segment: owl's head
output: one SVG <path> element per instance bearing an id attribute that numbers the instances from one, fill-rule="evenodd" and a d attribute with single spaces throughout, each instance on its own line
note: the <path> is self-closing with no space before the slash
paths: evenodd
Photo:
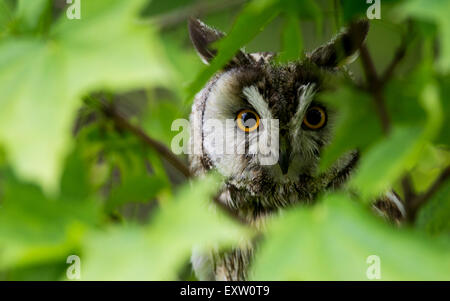
<path id="1" fill-rule="evenodd" d="M 299 177 L 315 177 L 321 150 L 330 141 L 336 112 L 317 99 L 317 93 L 329 89 L 330 78 L 339 74 L 342 65 L 351 59 L 364 41 L 368 31 L 368 24 L 365 20 L 354 23 L 328 43 L 306 55 L 304 59 L 286 64 L 278 64 L 275 59 L 276 55 L 271 53 L 247 53 L 242 50 L 238 52 L 221 71 L 216 74 L 196 97 L 191 117 L 193 128 L 191 140 L 197 150 L 191 158 L 194 171 L 216 169 L 237 187 L 248 187 L 253 194 L 264 193 L 264 188 L 270 183 L 283 183 L 298 181 Z M 189 28 L 191 40 L 203 62 L 207 64 L 216 56 L 215 42 L 223 37 L 223 33 L 208 26 L 196 19 L 190 19 Z M 339 175 L 350 169 L 355 161 L 356 153 L 349 153 L 338 161 L 330 172 Z M 258 153 L 260 142 L 273 144 L 276 153 L 265 154 L 265 162 Z"/>

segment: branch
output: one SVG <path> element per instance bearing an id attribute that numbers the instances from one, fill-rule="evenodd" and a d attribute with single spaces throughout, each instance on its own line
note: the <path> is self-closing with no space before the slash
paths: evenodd
<path id="1" fill-rule="evenodd" d="M 132 124 L 116 110 L 113 106 L 108 104 L 105 102 L 101 102 L 103 112 L 114 121 L 117 126 L 130 132 L 139 138 L 143 142 L 158 153 L 185 176 L 188 178 L 192 176 L 189 169 L 184 162 L 179 159 L 172 151 L 163 144 L 156 140 L 150 137 L 140 128 Z"/>
<path id="2" fill-rule="evenodd" d="M 436 192 L 437 192 L 450 176 L 450 166 L 447 166 L 428 189 L 427 191 L 413 199 L 411 202 L 407 203 L 409 213 L 408 218 L 409 221 L 414 221 L 419 210 L 427 201 L 431 199 Z"/>
<path id="3" fill-rule="evenodd" d="M 400 46 L 396 51 L 394 56 L 392 60 L 386 69 L 381 77 L 380 81 L 383 86 L 389 81 L 392 76 L 394 72 L 394 71 L 398 65 L 405 56 L 406 52 L 406 48 L 407 44 L 406 43 L 406 39 L 403 39 Z"/>
<path id="4" fill-rule="evenodd" d="M 388 112 L 386 107 L 384 98 L 383 93 L 383 87 L 377 74 L 375 66 L 368 50 L 365 44 L 363 44 L 360 49 L 361 60 L 366 77 L 367 81 L 367 87 L 372 94 L 374 101 L 377 113 L 381 122 L 382 128 L 384 133 L 387 134 L 389 133 L 391 127 L 391 123 Z"/>
<path id="5" fill-rule="evenodd" d="M 106 101 L 101 101 L 101 108 L 105 115 L 112 119 L 117 127 L 128 131 L 137 137 L 148 146 L 156 151 L 174 167 L 186 176 L 186 178 L 192 178 L 193 176 L 186 164 L 182 161 L 168 148 L 163 144 L 147 135 L 141 128 L 131 123 L 116 110 L 112 104 L 108 104 Z M 224 211 L 232 218 L 242 224 L 246 225 L 249 223 L 244 218 L 239 215 L 237 211 L 227 206 L 219 200 L 218 195 L 213 198 L 214 203 Z"/>
<path id="6" fill-rule="evenodd" d="M 413 187 L 412 180 L 409 174 L 407 172 L 401 180 L 404 196 L 404 200 L 407 204 L 408 203 L 413 199 L 416 198 L 416 195 Z"/>
<path id="7" fill-rule="evenodd" d="M 389 81 L 398 65 L 403 59 L 405 56 L 408 44 L 411 40 L 412 28 L 412 24 L 410 19 L 408 22 L 407 31 L 402 37 L 400 45 L 397 49 L 395 53 L 393 58 L 381 77 L 380 81 L 383 87 L 388 81 Z"/>

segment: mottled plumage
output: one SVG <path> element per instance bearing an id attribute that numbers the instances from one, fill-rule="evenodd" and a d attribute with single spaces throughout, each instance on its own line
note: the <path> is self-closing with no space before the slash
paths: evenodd
<path id="1" fill-rule="evenodd" d="M 317 173 L 321 150 L 330 142 L 337 113 L 316 99 L 317 92 L 332 89 L 333 78 L 343 74 L 341 65 L 354 55 L 364 41 L 368 30 L 367 22 L 361 21 L 353 24 L 327 44 L 310 53 L 302 61 L 276 64 L 272 53 L 257 53 L 249 54 L 241 51 L 219 72 L 206 85 L 195 97 L 191 117 L 191 148 L 198 150 L 190 156 L 191 169 L 195 175 L 202 175 L 213 168 L 227 178 L 218 199 L 250 223 L 259 226 L 266 215 L 278 212 L 282 208 L 295 204 L 312 204 L 319 193 L 329 189 L 335 189 L 343 184 L 357 163 L 359 157 L 357 150 L 346 153 L 325 173 Z M 195 251 L 192 258 L 193 267 L 200 280 L 244 280 L 254 247 L 250 244 L 224 252 L 219 250 Z M 270 136 L 269 129 L 262 124 L 256 131 L 248 132 L 240 131 L 236 125 L 227 127 L 222 137 L 217 137 L 217 132 L 206 126 L 209 120 L 235 120 L 241 110 L 250 110 L 263 119 L 278 119 L 279 146 L 280 150 L 277 164 L 264 165 L 252 151 L 257 148 L 257 141 L 264 135 Z M 210 44 L 225 35 L 207 26 L 198 20 L 191 19 L 189 23 L 190 36 L 196 49 L 204 62 L 208 63 L 216 53 Z M 377 202 L 379 213 L 401 219 L 401 211 L 396 207 L 402 203 L 389 200 L 396 195 L 388 195 Z M 245 149 L 245 153 L 226 153 L 219 150 L 218 138 L 225 138 L 236 134 L 240 139 L 227 141 L 227 147 Z M 308 111 L 315 109 L 312 121 L 320 117 L 320 127 L 314 129 L 305 121 Z"/>

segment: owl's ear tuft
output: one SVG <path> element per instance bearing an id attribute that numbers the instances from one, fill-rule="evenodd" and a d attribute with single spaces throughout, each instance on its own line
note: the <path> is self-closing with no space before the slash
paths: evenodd
<path id="1" fill-rule="evenodd" d="M 217 53 L 217 50 L 211 47 L 213 43 L 217 41 L 223 37 L 224 33 L 214 29 L 208 26 L 201 21 L 195 18 L 190 18 L 188 22 L 188 26 L 190 38 L 197 52 L 204 63 L 207 64 L 214 58 Z"/>
<path id="2" fill-rule="evenodd" d="M 213 58 L 217 55 L 217 49 L 215 49 L 213 44 L 225 36 L 223 32 L 217 30 L 205 24 L 198 19 L 194 18 L 190 18 L 188 22 L 188 26 L 190 38 L 197 52 L 202 60 L 205 64 L 209 64 Z M 225 69 L 239 65 L 249 64 L 253 62 L 252 58 L 241 50 L 240 49 L 232 59 L 225 67 Z"/>
<path id="3" fill-rule="evenodd" d="M 352 58 L 356 58 L 357 52 L 364 42 L 366 38 L 369 28 L 368 20 L 362 19 L 351 23 L 348 28 L 345 29 L 332 40 L 328 43 L 316 49 L 307 57 L 319 67 L 326 68 L 334 68 L 349 62 Z"/>

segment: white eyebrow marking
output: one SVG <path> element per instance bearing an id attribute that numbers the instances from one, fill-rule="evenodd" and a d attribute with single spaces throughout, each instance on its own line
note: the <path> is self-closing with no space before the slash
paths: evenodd
<path id="1" fill-rule="evenodd" d="M 272 119 L 272 116 L 267 103 L 263 98 L 256 87 L 254 86 L 249 86 L 251 87 L 247 87 L 243 88 L 243 93 L 247 98 L 249 102 L 254 108 L 263 120 L 264 119 Z"/>
<path id="2" fill-rule="evenodd" d="M 293 117 L 290 122 L 290 127 L 294 129 L 292 132 L 293 137 L 299 134 L 301 126 L 303 122 L 303 118 L 306 111 L 312 101 L 315 94 L 314 87 L 315 89 L 315 83 L 310 83 L 300 86 L 298 91 L 299 97 L 299 102 L 296 113 Z"/>

